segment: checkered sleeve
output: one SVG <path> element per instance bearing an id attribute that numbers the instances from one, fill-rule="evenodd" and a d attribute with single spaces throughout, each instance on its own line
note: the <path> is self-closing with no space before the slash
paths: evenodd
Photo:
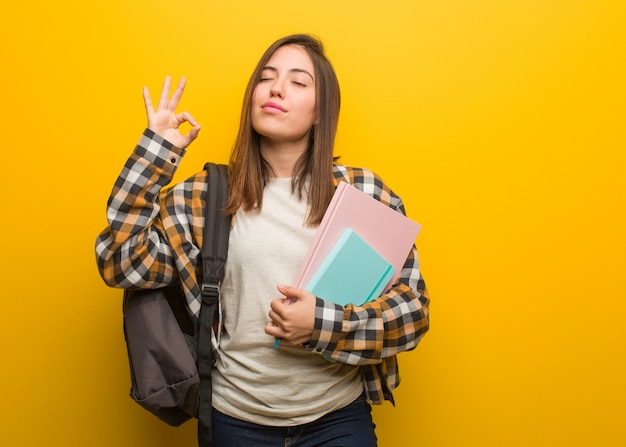
<path id="1" fill-rule="evenodd" d="M 401 352 L 415 348 L 429 327 L 429 299 L 425 284 L 421 274 L 417 251 L 414 246 L 409 254 L 396 284 L 386 293 L 377 299 L 361 306 L 349 305 L 344 307 L 318 298 L 317 303 L 313 337 L 307 348 L 332 359 L 345 363 L 357 365 L 376 364 Z M 350 182 L 356 187 L 401 213 L 406 214 L 401 199 L 390 190 L 375 173 L 362 169 L 341 167 L 336 169 L 336 177 Z"/>
<path id="2" fill-rule="evenodd" d="M 96 239 L 96 255 L 99 271 L 106 284 L 113 287 L 130 288 L 148 288 L 173 282 L 177 275 L 175 270 L 172 252 L 167 240 L 160 214 L 162 188 L 170 182 L 185 151 L 174 146 L 156 134 L 146 129 L 134 151 L 127 161 L 115 183 L 107 205 L 107 215 L 108 225 Z"/>

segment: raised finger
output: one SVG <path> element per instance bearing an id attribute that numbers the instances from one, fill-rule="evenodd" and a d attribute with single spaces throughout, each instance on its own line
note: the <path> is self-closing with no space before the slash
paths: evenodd
<path id="1" fill-rule="evenodd" d="M 186 83 L 186 78 L 182 77 L 173 95 L 168 104 L 168 108 L 172 113 L 177 108 L 183 93 Z"/>
<path id="2" fill-rule="evenodd" d="M 161 94 L 158 105 L 157 110 L 164 110 L 167 108 L 170 89 L 171 78 L 169 75 L 165 77 L 164 83 L 162 89 Z"/>
<path id="3" fill-rule="evenodd" d="M 147 115 L 150 116 L 154 111 L 153 105 L 151 99 L 148 88 L 144 86 L 143 89 L 143 95 L 144 103 Z"/>

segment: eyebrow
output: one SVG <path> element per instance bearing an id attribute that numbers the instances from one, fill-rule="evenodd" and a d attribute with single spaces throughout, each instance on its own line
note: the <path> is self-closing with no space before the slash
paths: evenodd
<path id="1" fill-rule="evenodd" d="M 316 81 L 311 73 L 304 69 L 297 68 L 293 68 L 289 70 L 289 72 L 298 73 L 303 73 L 307 75 L 314 81 Z M 266 66 L 262 69 L 265 70 L 272 70 L 270 71 L 278 72 L 278 68 L 271 66 Z"/>

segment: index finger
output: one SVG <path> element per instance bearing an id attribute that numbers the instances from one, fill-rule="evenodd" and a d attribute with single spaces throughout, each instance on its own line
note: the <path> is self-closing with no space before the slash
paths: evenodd
<path id="1" fill-rule="evenodd" d="M 291 304 L 287 302 L 287 299 L 283 298 L 277 298 L 279 299 L 272 300 L 270 303 L 270 310 L 274 312 L 282 318 L 283 317 L 284 307 L 286 305 L 287 305 Z"/>

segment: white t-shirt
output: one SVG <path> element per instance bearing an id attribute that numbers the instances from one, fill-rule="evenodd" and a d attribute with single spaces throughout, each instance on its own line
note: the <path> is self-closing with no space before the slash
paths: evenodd
<path id="1" fill-rule="evenodd" d="M 265 333 L 264 329 L 269 320 L 270 301 L 283 296 L 275 289 L 278 284 L 291 284 L 314 236 L 316 229 L 304 225 L 307 209 L 306 197 L 299 201 L 291 191 L 291 178 L 280 178 L 270 180 L 264 191 L 262 209 L 245 212 L 240 209 L 236 214 L 230 236 L 228 257 L 221 289 L 224 327 L 220 343 L 220 355 L 213 373 L 213 406 L 220 412 L 239 419 L 263 425 L 290 426 L 311 422 L 328 413 L 348 405 L 362 393 L 363 385 L 359 367 L 340 363 L 332 363 L 317 354 L 305 351 L 303 347 L 283 344 L 274 350 L 274 338 Z"/>

